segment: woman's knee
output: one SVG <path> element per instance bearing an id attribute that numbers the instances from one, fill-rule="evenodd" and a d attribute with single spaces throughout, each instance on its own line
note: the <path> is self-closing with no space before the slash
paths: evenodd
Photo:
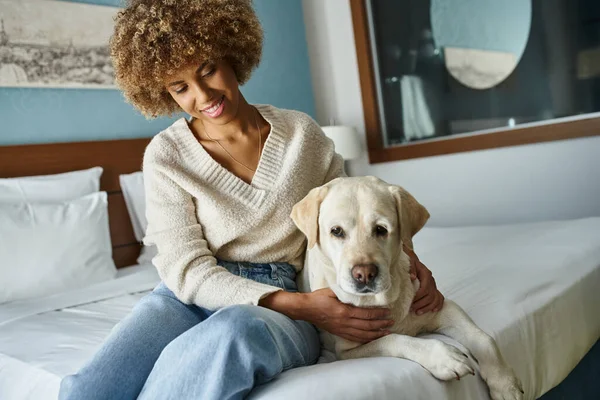
<path id="1" fill-rule="evenodd" d="M 244 343 L 260 341 L 264 344 L 268 345 L 272 343 L 273 339 L 270 333 L 267 320 L 257 311 L 258 307 L 243 305 L 234 305 L 222 309 L 216 312 L 207 320 L 186 332 L 168 344 L 161 354 L 160 359 L 164 361 L 172 358 L 181 359 L 182 355 L 189 355 L 193 358 L 197 358 L 192 353 L 205 352 L 207 346 L 216 346 L 222 348 L 232 345 L 244 345 Z"/>
<path id="2" fill-rule="evenodd" d="M 287 369 L 294 366 L 311 364 L 317 359 L 320 352 L 320 345 L 318 335 L 314 327 L 306 322 L 293 320 L 284 315 L 269 309 L 248 305 L 237 305 L 222 309 L 211 317 L 214 331 L 221 332 L 220 345 L 225 347 L 236 347 L 250 353 L 253 358 L 261 359 L 265 362 L 273 365 L 281 363 L 281 369 Z"/>
<path id="3" fill-rule="evenodd" d="M 190 328 L 205 319 L 208 315 L 207 311 L 195 306 L 184 304 L 171 293 L 156 290 L 142 298 L 134 308 L 131 314 L 138 320 L 150 320 L 153 324 L 161 326 L 163 330 L 166 326 L 177 326 L 180 333 Z"/>
<path id="4" fill-rule="evenodd" d="M 246 305 L 238 305 L 225 308 L 216 313 L 213 317 L 221 331 L 227 333 L 223 339 L 227 341 L 223 346 L 237 348 L 236 354 L 246 352 L 247 359 L 252 360 L 255 375 L 260 383 L 264 383 L 283 371 L 295 367 L 312 364 L 318 357 L 320 350 L 318 335 L 310 324 L 293 320 L 284 315 L 265 308 Z"/>
<path id="5" fill-rule="evenodd" d="M 213 315 L 213 319 L 219 320 L 221 324 L 232 326 L 238 329 L 258 324 L 258 326 L 263 326 L 267 322 L 269 312 L 270 313 L 276 314 L 276 312 L 268 309 L 251 305 L 232 305 L 219 310 Z"/>
<path id="6" fill-rule="evenodd" d="M 269 322 L 261 308 L 249 305 L 236 305 L 223 308 L 213 314 L 209 319 L 204 322 L 205 326 L 198 326 L 198 329 L 203 330 L 203 337 L 213 337 L 220 342 L 239 341 L 257 334 L 262 335 L 269 332 Z M 195 335 L 190 330 L 189 335 Z M 268 312 L 274 312 L 270 310 L 265 310 Z"/>
<path id="7" fill-rule="evenodd" d="M 269 313 L 277 314 L 274 311 L 250 305 L 235 305 L 221 309 L 211 317 L 212 321 L 210 321 L 213 328 L 224 335 L 222 338 L 227 341 L 231 340 L 240 341 L 253 341 L 270 342 L 274 341 L 273 334 L 274 326 L 274 316 Z M 285 318 L 282 314 L 279 317 Z"/>

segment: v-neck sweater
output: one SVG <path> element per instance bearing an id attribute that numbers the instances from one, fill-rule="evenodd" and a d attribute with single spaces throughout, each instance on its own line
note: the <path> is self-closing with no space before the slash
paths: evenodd
<path id="1" fill-rule="evenodd" d="M 144 244 L 157 246 L 158 254 L 152 261 L 164 283 L 183 303 L 196 305 L 213 310 L 235 304 L 258 304 L 259 300 L 281 288 L 256 282 L 233 274 L 217 264 L 217 259 L 238 262 L 268 263 L 285 262 L 294 265 L 298 271 L 302 270 L 306 246 L 305 236 L 297 229 L 290 216 L 292 207 L 313 189 L 339 176 L 345 176 L 343 158 L 334 151 L 334 144 L 311 117 L 301 112 L 282 109 L 267 105 L 254 105 L 270 126 L 270 132 L 264 144 L 257 169 L 250 184 L 241 179 L 214 160 L 201 145 L 190 129 L 187 120 L 182 118 L 154 137 L 145 150 L 143 168 L 146 199 L 146 215 L 148 222 Z"/>

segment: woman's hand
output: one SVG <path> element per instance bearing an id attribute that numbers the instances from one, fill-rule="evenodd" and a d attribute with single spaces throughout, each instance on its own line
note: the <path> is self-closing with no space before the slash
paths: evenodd
<path id="1" fill-rule="evenodd" d="M 430 311 L 437 312 L 443 307 L 444 297 L 437 288 L 435 280 L 430 270 L 422 263 L 414 252 L 406 246 L 404 244 L 404 250 L 409 256 L 411 260 L 410 275 L 412 280 L 418 278 L 420 282 L 420 286 L 414 297 L 411 309 L 419 315 Z"/>
<path id="2" fill-rule="evenodd" d="M 307 320 L 322 329 L 333 334 L 355 342 L 366 343 L 384 336 L 390 333 L 387 329 L 391 327 L 395 322 L 390 319 L 390 311 L 386 308 L 362 308 L 347 304 L 341 303 L 331 288 L 317 290 L 311 293 L 307 293 L 308 300 L 305 304 L 306 316 Z"/>
<path id="3" fill-rule="evenodd" d="M 387 329 L 393 325 L 394 321 L 390 320 L 390 311 L 386 308 L 361 308 L 340 302 L 334 292 L 330 288 L 302 294 L 301 306 L 297 309 L 300 319 L 310 322 L 316 326 L 333 334 L 354 342 L 366 343 L 384 336 L 390 333 Z"/>

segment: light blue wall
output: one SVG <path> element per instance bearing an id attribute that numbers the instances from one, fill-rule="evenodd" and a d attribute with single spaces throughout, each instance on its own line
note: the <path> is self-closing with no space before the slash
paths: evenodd
<path id="1" fill-rule="evenodd" d="M 0 145 L 132 138 L 152 136 L 169 125 L 174 119 L 163 118 L 149 121 L 124 101 L 119 90 L 40 89 L 14 88 L 0 88 Z M 299 110 L 315 116 L 307 47 L 304 28 L 301 0 L 254 0 L 254 4 L 265 31 L 265 43 L 261 65 L 247 84 L 241 90 L 250 103 L 268 103 L 279 107 Z M 80 0 L 77 2 L 112 6 L 120 6 L 120 0 Z"/>

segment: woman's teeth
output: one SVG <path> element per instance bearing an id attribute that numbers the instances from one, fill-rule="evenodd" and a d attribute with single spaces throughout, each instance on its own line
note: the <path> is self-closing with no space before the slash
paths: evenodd
<path id="1" fill-rule="evenodd" d="M 221 99 L 217 104 L 210 108 L 204 110 L 205 112 L 210 113 L 214 113 L 220 106 L 224 99 L 225 98 L 221 98 Z"/>

